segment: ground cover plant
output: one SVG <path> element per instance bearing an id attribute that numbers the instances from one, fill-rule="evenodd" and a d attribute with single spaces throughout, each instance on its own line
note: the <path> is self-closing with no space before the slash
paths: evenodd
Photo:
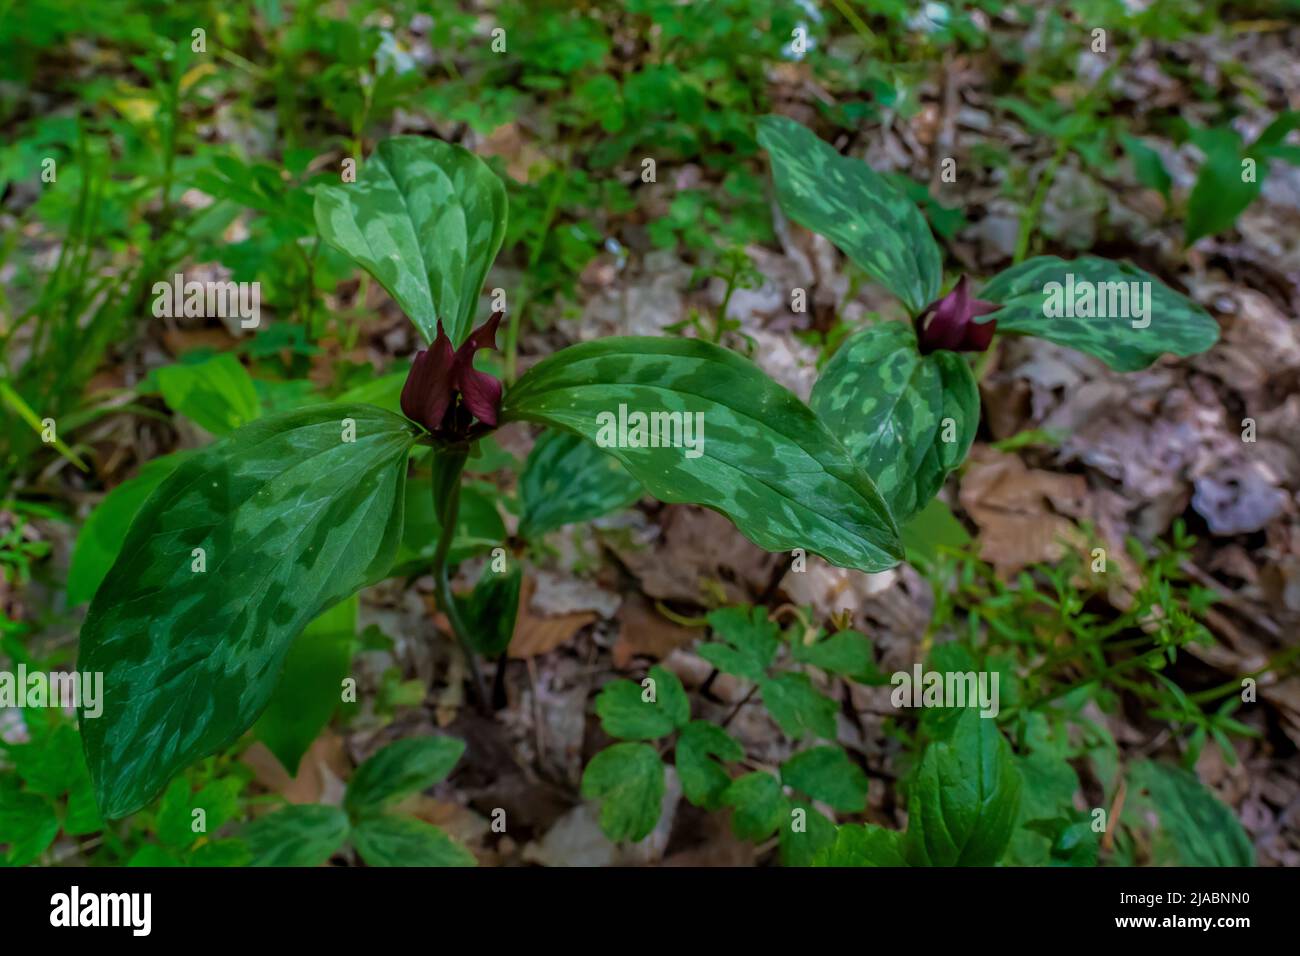
<path id="1" fill-rule="evenodd" d="M 265 866 L 681 862 L 834 866 L 1283 865 L 1296 862 L 1295 553 L 1295 283 L 1266 223 L 1285 215 L 1298 114 L 1249 71 L 1207 75 L 1195 65 L 1226 25 L 1199 5 L 1062 12 L 1034 4 L 875 10 L 778 3 L 628 3 L 580 11 L 563 4 L 295 6 L 213 15 L 201 4 L 99 24 L 65 11 L 22 46 L 4 29 L 5 204 L 0 531 L 0 854 L 7 863 Z M 84 32 L 108 65 L 58 72 Z M 1282 21 L 1254 38 L 1270 54 L 1297 29 Z"/>

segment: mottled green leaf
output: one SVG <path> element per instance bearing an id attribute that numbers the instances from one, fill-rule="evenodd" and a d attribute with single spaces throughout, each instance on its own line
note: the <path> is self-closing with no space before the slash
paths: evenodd
<path id="1" fill-rule="evenodd" d="M 794 755 L 781 765 L 782 782 L 839 811 L 849 813 L 861 812 L 865 807 L 868 788 L 867 778 L 862 769 L 853 763 L 841 747 L 828 745 L 810 748 Z"/>
<path id="2" fill-rule="evenodd" d="M 345 805 L 353 815 L 364 815 L 379 811 L 392 802 L 409 794 L 425 790 L 445 778 L 452 770 L 463 754 L 466 746 L 463 740 L 445 736 L 432 736 L 399 740 L 381 749 L 362 764 L 348 783 Z"/>
<path id="3" fill-rule="evenodd" d="M 909 821 L 904 850 L 911 865 L 942 866 L 992 866 L 1000 860 L 1010 840 L 1020 804 L 1021 780 L 1009 746 L 992 719 L 981 718 L 975 708 L 963 710 L 949 740 L 932 742 L 926 749 L 908 798 Z"/>
<path id="4" fill-rule="evenodd" d="M 178 452 L 148 461 L 141 468 L 139 474 L 112 489 L 87 518 L 78 535 L 68 572 L 67 595 L 69 605 L 75 606 L 91 599 L 118 555 L 131 523 L 144 502 L 154 490 L 190 453 Z"/>
<path id="5" fill-rule="evenodd" d="M 607 747 L 591 759 L 584 771 L 581 783 L 582 795 L 588 799 L 601 799 L 600 825 L 608 839 L 641 841 L 654 829 L 660 817 L 665 789 L 664 767 L 654 747 L 646 743 L 626 742 Z"/>
<path id="6" fill-rule="evenodd" d="M 808 735 L 829 739 L 835 739 L 835 715 L 838 709 L 836 703 L 816 690 L 807 675 L 795 673 L 783 673 L 774 678 L 759 680 L 759 686 L 763 702 L 771 715 L 785 733 L 797 739 Z"/>
<path id="7" fill-rule="evenodd" d="M 724 729 L 708 721 L 696 720 L 686 725 L 678 739 L 675 751 L 675 764 L 685 796 L 692 804 L 708 809 L 716 809 L 731 778 L 718 761 L 731 762 L 744 758 L 744 749 Z"/>
<path id="8" fill-rule="evenodd" d="M 759 119 L 758 141 L 770 153 L 777 192 L 782 209 L 791 220 L 830 239 L 862 270 L 895 293 L 914 316 L 938 296 L 942 279 L 941 253 L 921 212 L 914 203 L 861 160 L 845 157 L 802 125 L 786 117 L 771 115 Z"/>
<path id="9" fill-rule="evenodd" d="M 816 382 L 810 400 L 811 407 L 872 478 L 899 523 L 922 509 L 940 489 L 947 475 L 965 459 L 979 425 L 980 405 L 976 382 L 965 359 L 955 352 L 937 351 L 922 357 L 911 325 L 891 321 L 855 333 L 839 348 Z"/>
<path id="10" fill-rule="evenodd" d="M 369 406 L 323 405 L 256 421 L 184 461 L 150 496 L 132 524 L 120 555 L 93 600 L 81 632 L 79 670 L 104 673 L 103 715 L 81 714 L 81 726 L 88 764 L 103 813 L 113 819 L 146 804 L 180 768 L 231 743 L 258 717 L 274 689 L 293 638 L 322 611 L 387 574 L 398 542 L 407 454 L 416 436 L 410 422 Z"/>
<path id="11" fill-rule="evenodd" d="M 592 520 L 622 509 L 636 502 L 643 494 L 642 484 L 629 475 L 619 461 L 575 434 L 547 430 L 537 441 L 528 457 L 519 481 L 519 492 L 523 510 L 520 531 L 521 537 L 532 538 L 568 524 Z"/>
<path id="12" fill-rule="evenodd" d="M 505 572 L 496 572 L 489 562 L 468 599 L 456 599 L 461 607 L 462 619 L 467 630 L 466 639 L 476 652 L 492 658 L 505 651 L 511 642 L 517 618 L 522 584 L 522 564 L 514 561 Z"/>
<path id="13" fill-rule="evenodd" d="M 474 855 L 440 828 L 416 819 L 389 815 L 383 815 L 362 820 L 352 831 L 351 839 L 361 857 L 369 866 L 390 867 L 472 867 L 478 865 Z"/>
<path id="14" fill-rule="evenodd" d="M 253 732 L 272 752 L 292 777 L 296 776 L 301 758 L 329 722 L 341 702 L 343 680 L 348 676 L 356 637 L 359 600 L 355 594 L 312 620 L 294 640 L 286 657 L 282 677 L 272 698 L 254 726 Z"/>
<path id="15" fill-rule="evenodd" d="M 708 615 L 708 622 L 716 637 L 723 641 L 700 644 L 696 649 L 697 653 L 720 670 L 753 681 L 763 678 L 774 659 L 779 645 L 779 629 L 775 622 L 769 621 L 766 608 L 742 606 L 717 609 Z"/>
<path id="16" fill-rule="evenodd" d="M 1192 773 L 1181 768 L 1148 761 L 1139 761 L 1130 766 L 1128 775 L 1130 800 L 1125 807 L 1125 819 L 1138 820 L 1140 809 L 1153 810 L 1160 820 L 1160 830 L 1155 841 L 1156 860 L 1186 866 L 1242 867 L 1255 865 L 1255 848 L 1234 813 L 1225 805 Z"/>
<path id="17" fill-rule="evenodd" d="M 1002 272 L 980 291 L 980 298 L 1000 304 L 1002 309 L 977 321 L 997 320 L 999 333 L 1018 333 L 1037 336 L 1093 355 L 1117 371 L 1137 371 L 1150 365 L 1164 352 L 1187 357 L 1207 350 L 1218 340 L 1218 325 L 1205 310 L 1133 265 L 1090 256 L 1067 261 L 1050 255 L 1029 259 Z M 1088 310 L 1085 289 L 1092 289 L 1092 308 Z M 1071 318 L 1064 313 L 1072 300 L 1075 310 Z M 1092 311 L 1092 317 L 1080 317 L 1083 311 Z M 1150 283 L 1133 287 L 1129 283 Z M 1143 308 L 1134 308 L 1139 299 Z"/>
<path id="18" fill-rule="evenodd" d="M 251 865 L 265 867 L 313 867 L 324 863 L 341 848 L 350 831 L 347 815 L 337 807 L 313 804 L 287 806 L 247 825 L 240 835 L 252 855 Z"/>
<path id="19" fill-rule="evenodd" d="M 565 348 L 531 368 L 505 396 L 502 421 L 527 420 L 571 431 L 607 448 L 651 494 L 663 501 L 701 504 L 723 513 L 752 541 L 771 552 L 803 547 L 840 566 L 875 572 L 897 564 L 901 550 L 894 522 L 866 472 L 855 466 L 846 449 L 802 402 L 738 354 L 695 339 L 616 337 Z M 690 422 L 703 421 L 703 432 L 693 431 L 691 447 L 684 447 L 686 430 L 670 431 L 661 417 L 660 428 L 633 429 L 632 413 L 691 416 Z M 667 432 L 679 447 L 647 447 L 633 443 L 643 438 L 648 442 Z M 624 436 L 618 422 L 625 415 L 629 424 Z"/>
<path id="20" fill-rule="evenodd" d="M 168 406 L 215 436 L 223 436 L 257 418 L 261 411 L 257 393 L 251 378 L 237 358 L 229 353 L 221 353 L 199 362 L 182 362 L 157 369 L 155 374 L 163 397 Z"/>
<path id="21" fill-rule="evenodd" d="M 757 842 L 770 836 L 789 819 L 789 804 L 776 777 L 766 772 L 751 772 L 733 780 L 721 796 L 722 803 L 733 808 L 732 823 L 733 832 L 740 838 Z"/>
<path id="22" fill-rule="evenodd" d="M 366 269 L 393 297 L 430 342 L 434 337 L 438 318 L 454 344 L 459 346 L 470 330 L 486 274 L 502 244 L 506 230 L 507 200 L 503 184 L 483 161 L 460 146 L 410 135 L 384 139 L 364 162 L 355 183 L 317 188 L 314 213 L 321 236 Z"/>

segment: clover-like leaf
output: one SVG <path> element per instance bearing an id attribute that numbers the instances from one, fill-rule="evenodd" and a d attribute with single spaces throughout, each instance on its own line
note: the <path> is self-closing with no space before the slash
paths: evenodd
<path id="1" fill-rule="evenodd" d="M 865 807 L 868 788 L 867 778 L 861 768 L 851 762 L 842 747 L 829 745 L 815 747 L 799 752 L 780 766 L 782 782 L 842 812 L 861 812 Z"/>
<path id="2" fill-rule="evenodd" d="M 628 740 L 650 740 L 662 737 L 685 725 L 689 719 L 689 700 L 681 683 L 675 674 L 658 666 L 650 668 L 648 680 L 653 683 L 640 684 L 627 680 L 616 680 L 604 686 L 595 703 L 595 708 L 605 731 L 613 737 Z"/>
<path id="3" fill-rule="evenodd" d="M 508 203 L 502 182 L 481 159 L 459 146 L 424 137 L 400 136 L 383 140 L 365 161 L 355 183 L 319 187 L 315 200 L 315 219 L 322 237 L 362 266 L 387 290 L 431 343 L 440 318 L 454 346 L 460 344 L 469 333 L 485 278 L 505 236 Z"/>
<path id="4" fill-rule="evenodd" d="M 942 282 L 942 260 L 939 248 L 918 206 L 864 162 L 844 156 L 801 124 L 786 117 L 771 115 L 759 120 L 758 141 L 770 154 L 779 202 L 786 215 L 795 222 L 828 238 L 865 272 L 897 295 L 914 316 L 937 296 Z"/>
<path id="5" fill-rule="evenodd" d="M 947 475 L 964 461 L 979 425 L 980 407 L 976 381 L 966 361 L 957 353 L 942 350 L 920 355 L 914 330 L 906 323 L 888 322 L 855 333 L 839 348 L 816 382 L 810 400 L 811 407 L 871 476 L 899 524 L 925 507 L 941 487 Z"/>
<path id="6" fill-rule="evenodd" d="M 591 759 L 584 771 L 581 783 L 582 795 L 589 799 L 601 798 L 600 827 L 609 839 L 638 841 L 645 838 L 654 828 L 660 817 L 665 789 L 664 767 L 654 747 L 641 742 L 624 742 L 606 748 Z"/>
<path id="7" fill-rule="evenodd" d="M 718 761 L 731 762 L 744 758 L 744 751 L 740 744 L 718 725 L 703 720 L 695 720 L 686 725 L 678 739 L 675 752 L 675 766 L 682 784 L 683 793 L 691 803 L 709 809 L 716 809 L 723 794 L 732 779 Z"/>
<path id="8" fill-rule="evenodd" d="M 996 320 L 998 332 L 1033 335 L 1093 355 L 1117 371 L 1136 371 L 1151 365 L 1163 352 L 1185 357 L 1206 351 L 1219 339 L 1218 324 L 1202 308 L 1134 265 L 1091 256 L 1066 261 L 1052 255 L 1029 259 L 1002 272 L 981 289 L 980 298 L 998 303 L 1002 307 L 982 320 Z"/>
<path id="9" fill-rule="evenodd" d="M 618 459 L 651 494 L 663 501 L 697 503 L 725 514 L 752 542 L 772 552 L 804 547 L 840 566 L 874 572 L 895 565 L 901 557 L 897 528 L 867 473 L 853 463 L 848 451 L 806 405 L 741 356 L 712 344 L 690 339 L 617 337 L 575 345 L 551 356 L 530 369 L 504 397 L 501 421 L 529 420 L 579 434 Z"/>
<path id="10" fill-rule="evenodd" d="M 183 461 L 149 497 L 132 524 L 119 555 L 92 601 L 81 632 L 79 669 L 104 674 L 100 715 L 82 708 L 81 725 L 87 762 L 103 814 L 116 819 L 145 804 L 184 766 L 231 743 L 258 717 L 273 692 L 293 639 L 316 615 L 389 572 L 399 535 L 407 455 L 417 435 L 403 418 L 366 406 L 322 405 L 261 419 Z"/>

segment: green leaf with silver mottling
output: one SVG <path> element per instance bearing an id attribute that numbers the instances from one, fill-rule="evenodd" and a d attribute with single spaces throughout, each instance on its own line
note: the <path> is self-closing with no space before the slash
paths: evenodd
<path id="1" fill-rule="evenodd" d="M 361 821 L 352 831 L 351 838 L 358 852 L 367 865 L 381 867 L 477 867 L 477 860 L 471 852 L 440 828 L 413 818 L 388 815 L 382 815 Z"/>
<path id="2" fill-rule="evenodd" d="M 519 481 L 519 492 L 523 508 L 520 530 L 521 537 L 532 538 L 568 524 L 589 521 L 620 510 L 636 502 L 644 494 L 640 482 L 630 476 L 619 462 L 576 434 L 548 430 L 538 439 L 529 455 Z"/>
<path id="3" fill-rule="evenodd" d="M 627 742 L 613 745 L 598 753 L 588 764 L 583 773 L 581 784 L 582 795 L 588 799 L 601 799 L 600 825 L 608 839 L 641 841 L 654 829 L 660 817 L 665 789 L 664 767 L 654 747 L 647 743 Z"/>
<path id="4" fill-rule="evenodd" d="M 981 290 L 979 298 L 1000 304 L 1000 310 L 975 321 L 997 320 L 997 332 L 1033 335 L 1093 355 L 1117 371 L 1137 371 L 1150 365 L 1164 352 L 1186 357 L 1206 351 L 1218 340 L 1219 327 L 1212 317 L 1197 305 L 1133 265 L 1090 256 L 1067 261 L 1053 256 L 1031 258 L 1000 273 Z"/>
<path id="5" fill-rule="evenodd" d="M 341 848 L 349 834 L 350 827 L 347 815 L 337 807 L 313 804 L 286 806 L 247 825 L 240 835 L 252 854 L 251 865 L 265 867 L 314 867 L 322 864 Z"/>
<path id="6" fill-rule="evenodd" d="M 977 384 L 964 358 L 955 352 L 937 351 L 922 357 L 911 325 L 889 321 L 853 334 L 837 351 L 816 382 L 810 400 L 811 407 L 871 476 L 899 524 L 925 507 L 941 487 L 947 475 L 965 459 L 978 428 L 980 408 Z"/>
<path id="7" fill-rule="evenodd" d="M 938 296 L 942 280 L 941 252 L 918 206 L 863 161 L 845 157 L 805 127 L 787 117 L 769 115 L 759 120 L 758 141 L 770 154 L 779 202 L 786 215 L 795 222 L 828 238 L 871 277 L 894 292 L 914 316 Z"/>
<path id="8" fill-rule="evenodd" d="M 721 796 L 732 780 L 719 761 L 730 762 L 742 760 L 745 754 L 742 746 L 720 726 L 704 720 L 693 720 L 684 727 L 678 739 L 675 750 L 675 766 L 681 782 L 684 795 L 692 804 L 708 809 L 716 809 L 720 804 Z"/>
<path id="9" fill-rule="evenodd" d="M 481 159 L 460 146 L 416 136 L 398 136 L 381 141 L 362 167 L 355 183 L 318 187 L 315 198 L 315 219 L 321 236 L 364 268 L 390 293 L 429 342 L 433 340 L 439 318 L 455 346 L 460 344 L 470 331 L 485 277 L 505 237 L 508 201 L 502 182 Z"/>
<path id="10" fill-rule="evenodd" d="M 563 429 L 585 437 L 619 460 L 649 493 L 663 501 L 701 504 L 727 515 L 754 544 L 773 552 L 803 547 L 840 566 L 875 572 L 898 564 L 901 547 L 894 521 L 867 473 L 855 465 L 846 449 L 806 405 L 741 356 L 712 344 L 690 339 L 618 337 L 575 345 L 547 358 L 529 370 L 505 396 L 501 421 L 527 420 Z M 662 435 L 678 447 L 649 446 Z M 638 434 L 634 414 L 646 415 L 646 426 Z M 686 415 L 694 428 L 702 420 L 704 430 L 685 433 Z M 678 428 L 669 428 L 674 413 Z"/>
<path id="11" fill-rule="evenodd" d="M 184 766 L 231 743 L 259 716 L 275 688 L 292 641 L 313 617 L 389 572 L 399 536 L 407 456 L 418 432 L 407 420 L 368 406 L 320 405 L 253 422 L 184 461 L 150 496 L 131 526 L 120 554 L 92 601 L 81 632 L 79 670 L 104 673 L 103 714 L 81 719 L 84 747 L 102 812 L 117 819 L 145 804 Z"/>
<path id="12" fill-rule="evenodd" d="M 348 783 L 345 804 L 349 812 L 355 815 L 371 814 L 381 810 L 387 805 L 409 794 L 425 790 L 445 778 L 452 770 L 463 754 L 466 746 L 462 740 L 444 735 L 399 740 L 381 749 L 362 764 Z"/>
<path id="13" fill-rule="evenodd" d="M 918 866 L 992 866 L 1000 860 L 1011 838 L 1019 808 L 1022 780 L 1009 746 L 992 719 L 981 718 L 975 709 L 964 709 L 948 740 L 932 742 L 926 749 L 910 791 L 908 803 L 909 821 L 904 848 L 909 863 Z"/>

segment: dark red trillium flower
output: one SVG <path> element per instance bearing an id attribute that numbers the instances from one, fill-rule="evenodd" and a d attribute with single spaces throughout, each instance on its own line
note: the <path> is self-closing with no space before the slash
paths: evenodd
<path id="1" fill-rule="evenodd" d="M 981 352 L 987 350 L 996 328 L 996 320 L 981 324 L 973 321 L 977 317 L 997 311 L 1001 307 L 994 303 L 972 298 L 970 294 L 968 278 L 963 276 L 951 292 L 926 307 L 916 320 L 919 350 L 923 355 L 938 350 Z"/>
<path id="2" fill-rule="evenodd" d="M 474 353 L 480 348 L 496 349 L 495 335 L 503 313 L 497 312 L 483 325 L 471 333 L 460 347 L 454 349 L 439 320 L 435 341 L 428 350 L 418 351 L 403 388 L 400 403 L 403 414 L 422 425 L 441 441 L 458 442 L 473 439 L 495 428 L 502 396 L 502 384 L 494 377 L 473 368 Z"/>

